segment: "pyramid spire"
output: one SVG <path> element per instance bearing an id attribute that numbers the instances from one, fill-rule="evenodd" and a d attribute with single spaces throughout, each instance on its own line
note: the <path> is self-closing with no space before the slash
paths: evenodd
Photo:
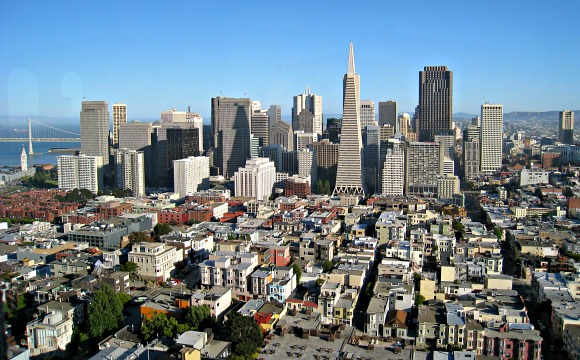
<path id="1" fill-rule="evenodd" d="M 350 46 L 349 56 L 348 69 L 347 74 L 355 74 L 354 52 L 353 49 L 353 44 L 351 41 Z"/>

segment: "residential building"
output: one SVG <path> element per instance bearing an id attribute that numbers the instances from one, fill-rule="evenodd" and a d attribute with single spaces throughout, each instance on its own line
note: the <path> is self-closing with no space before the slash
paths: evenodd
<path id="1" fill-rule="evenodd" d="M 452 199 L 454 194 L 460 194 L 460 181 L 458 177 L 453 175 L 447 175 L 438 177 L 437 182 L 437 190 L 439 199 Z"/>
<path id="2" fill-rule="evenodd" d="M 164 243 L 154 242 L 140 242 L 132 246 L 132 250 L 129 254 L 129 261 L 137 264 L 138 268 L 137 273 L 142 279 L 154 281 L 158 283 L 165 282 L 171 277 L 171 273 L 174 268 L 174 264 L 184 259 L 178 256 L 175 246 L 168 246 Z"/>
<path id="3" fill-rule="evenodd" d="M 242 196 L 255 198 L 258 200 L 266 200 L 271 196 L 276 179 L 276 169 L 274 164 L 275 163 L 266 158 L 258 158 L 247 160 L 245 167 L 240 167 L 234 175 L 235 190 L 236 196 Z"/>
<path id="4" fill-rule="evenodd" d="M 502 145 L 503 123 L 503 105 L 486 103 L 481 106 L 480 146 L 480 171 L 483 173 L 494 173 L 501 170 L 502 160 Z"/>
<path id="5" fill-rule="evenodd" d="M 520 186 L 534 185 L 545 184 L 549 184 L 549 172 L 541 168 L 523 168 L 520 173 Z"/>
<path id="6" fill-rule="evenodd" d="M 58 181 L 58 185 L 60 189 L 70 190 L 75 189 L 86 189 L 96 194 L 103 185 L 103 167 L 104 161 L 102 156 L 91 156 L 80 154 L 78 155 L 63 155 L 57 157 Z"/>
<path id="7" fill-rule="evenodd" d="M 81 150 L 82 153 L 88 156 L 100 156 L 102 159 L 102 165 L 109 165 L 109 143 L 110 119 L 107 101 L 83 101 L 80 116 Z"/>
<path id="8" fill-rule="evenodd" d="M 394 139 L 389 139 L 388 142 L 391 146 L 386 146 L 385 149 L 386 153 L 384 157 L 384 162 L 382 165 L 382 169 L 381 181 L 382 189 L 381 194 L 384 195 L 403 196 L 405 185 L 405 164 L 404 145 L 401 141 Z"/>
<path id="9" fill-rule="evenodd" d="M 343 115 L 336 182 L 333 194 L 341 196 L 364 196 L 365 192 L 362 176 L 363 165 L 362 162 L 362 138 L 360 130 L 360 76 L 355 73 L 355 68 L 353 46 L 351 42 L 350 46 L 348 70 L 343 79 Z"/>
<path id="10" fill-rule="evenodd" d="M 199 156 L 192 156 L 187 158 L 174 161 L 174 192 L 178 194 L 181 197 L 196 193 L 200 190 L 205 190 L 209 189 L 209 175 L 210 161 L 209 157 Z"/>
<path id="11" fill-rule="evenodd" d="M 117 184 L 118 189 L 127 189 L 132 191 L 132 196 L 139 197 L 145 196 L 145 168 L 144 153 L 141 151 L 131 150 L 124 148 L 126 149 L 117 149 L 115 152 L 115 161 Z"/>
<path id="12" fill-rule="evenodd" d="M 57 354 L 64 355 L 67 345 L 71 342 L 73 333 L 73 318 L 67 318 L 61 311 L 52 311 L 52 312 L 27 324 L 26 329 L 27 344 L 30 351 L 30 356 L 34 357 L 48 354 L 52 356 Z"/>
<path id="13" fill-rule="evenodd" d="M 440 152 L 438 143 L 430 142 L 412 142 L 407 145 L 405 157 L 406 159 L 405 167 L 406 177 L 406 182 L 405 186 L 407 195 L 411 195 L 422 194 L 426 192 L 432 193 L 436 193 L 437 189 L 437 178 L 440 172 L 440 163 L 439 158 Z"/>
<path id="14" fill-rule="evenodd" d="M 453 72 L 448 70 L 447 66 L 426 66 L 423 71 L 419 71 L 419 113 L 418 122 L 416 125 L 419 142 L 430 142 L 434 141 L 436 133 L 440 130 L 452 130 L 453 100 Z"/>

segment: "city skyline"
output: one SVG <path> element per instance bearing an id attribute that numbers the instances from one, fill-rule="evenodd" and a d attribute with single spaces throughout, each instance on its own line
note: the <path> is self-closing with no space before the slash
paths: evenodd
<path id="1" fill-rule="evenodd" d="M 365 11 L 361 17 L 316 3 L 308 12 L 283 4 L 256 3 L 252 6 L 209 4 L 149 4 L 136 8 L 123 4 L 101 3 L 90 9 L 79 3 L 64 7 L 28 2 L 0 4 L 0 48 L 5 55 L 0 61 L 0 81 L 7 85 L 0 88 L 0 106 L 6 115 L 21 116 L 41 115 L 68 118 L 77 118 L 82 99 L 127 103 L 128 120 L 149 120 L 157 118 L 160 112 L 172 108 L 184 111 L 189 104 L 192 110 L 201 114 L 207 124 L 210 114 L 210 98 L 222 95 L 230 97 L 248 97 L 266 104 L 280 104 L 286 120 L 291 113 L 292 97 L 307 85 L 324 98 L 324 114 L 339 114 L 341 107 L 340 81 L 336 78 L 346 70 L 340 60 L 341 50 L 351 40 L 357 47 L 362 71 L 361 98 L 377 102 L 391 99 L 398 102 L 400 111 L 412 112 L 418 101 L 416 74 L 425 66 L 447 66 L 454 71 L 454 112 L 477 113 L 480 105 L 486 101 L 503 103 L 505 111 L 543 111 L 575 108 L 574 86 L 580 78 L 574 70 L 575 49 L 569 46 L 580 33 L 571 18 L 579 4 L 552 4 L 549 8 L 540 2 L 526 3 L 526 8 L 515 4 L 502 4 L 502 9 L 487 5 L 456 3 L 446 7 L 418 2 L 392 7 L 379 3 L 369 3 L 377 11 Z M 306 40 L 290 30 L 313 27 L 318 31 L 317 41 Z M 258 45 L 253 47 L 227 36 L 239 30 Z M 347 18 L 355 23 L 347 29 L 338 30 L 331 25 Z M 257 47 L 263 47 L 268 61 L 256 61 Z M 558 20 L 559 27 L 543 27 L 540 23 Z M 439 25 L 432 20 L 443 16 L 451 20 Z M 409 18 L 414 18 L 413 28 L 400 25 Z M 265 20 L 258 26 L 249 19 L 255 16 Z M 494 52 L 481 50 L 486 43 L 494 45 Z M 267 24 L 271 25 L 268 32 L 262 31 Z M 366 7 L 354 10 L 356 15 Z M 132 17 L 123 16 L 131 10 Z M 566 50 L 567 57 L 558 56 Z"/>

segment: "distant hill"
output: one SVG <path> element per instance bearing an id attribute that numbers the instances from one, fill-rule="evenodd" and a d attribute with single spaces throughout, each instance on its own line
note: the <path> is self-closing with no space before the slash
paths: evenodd
<path id="1" fill-rule="evenodd" d="M 504 114 L 504 121 L 513 122 L 521 121 L 526 120 L 534 120 L 536 121 L 541 120 L 553 122 L 559 120 L 559 111 L 547 111 L 545 112 L 512 112 Z M 580 110 L 574 110 L 575 113 L 578 113 Z"/>

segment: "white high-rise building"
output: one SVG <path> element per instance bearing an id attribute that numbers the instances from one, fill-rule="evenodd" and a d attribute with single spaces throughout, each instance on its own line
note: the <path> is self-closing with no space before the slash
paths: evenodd
<path id="1" fill-rule="evenodd" d="M 189 194 L 193 194 L 199 190 L 209 189 L 209 178 L 210 174 L 209 170 L 210 166 L 210 161 L 209 157 L 201 156 L 193 156 L 186 158 L 173 161 L 174 171 L 174 192 L 179 194 L 180 197 L 184 197 Z"/>
<path id="2" fill-rule="evenodd" d="M 404 191 L 404 174 L 405 176 L 404 167 L 405 161 L 403 148 L 403 144 L 400 140 L 394 139 L 389 139 L 388 142 L 390 146 L 387 147 L 384 164 L 383 163 L 382 180 L 382 195 L 402 196 Z"/>
<path id="3" fill-rule="evenodd" d="M 144 153 L 140 151 L 125 149 L 119 149 L 115 151 L 115 162 L 117 183 L 117 187 L 121 189 L 130 189 L 134 197 L 140 197 L 145 196 L 145 164 Z"/>
<path id="4" fill-rule="evenodd" d="M 269 120 L 269 128 L 271 128 L 277 121 L 281 121 L 281 106 L 279 105 L 271 105 L 269 109 L 267 112 Z"/>
<path id="5" fill-rule="evenodd" d="M 315 152 L 309 149 L 304 149 L 297 152 L 298 175 L 305 178 L 310 176 L 310 181 L 311 189 L 315 188 L 317 180 L 317 157 Z"/>
<path id="6" fill-rule="evenodd" d="M 313 133 L 307 133 L 303 131 L 295 131 L 294 135 L 295 137 L 294 143 L 295 145 L 295 150 L 300 151 L 307 148 L 309 145 L 317 141 L 318 135 L 319 134 Z"/>
<path id="7" fill-rule="evenodd" d="M 360 100 L 360 121 L 361 131 L 365 130 L 366 126 L 370 126 L 377 125 L 376 118 L 375 105 L 372 100 Z"/>
<path id="8" fill-rule="evenodd" d="M 441 199 L 449 199 L 453 198 L 453 195 L 460 193 L 460 181 L 458 177 L 451 174 L 447 174 L 447 175 L 439 177 L 437 180 L 437 184 L 438 198 Z"/>
<path id="9" fill-rule="evenodd" d="M 254 198 L 257 200 L 266 200 L 271 196 L 276 180 L 276 170 L 274 162 L 267 158 L 258 158 L 247 160 L 245 167 L 241 168 L 234 174 L 235 192 L 235 196 L 249 197 Z"/>
<path id="10" fill-rule="evenodd" d="M 343 79 L 343 115 L 336 183 L 333 194 L 340 196 L 344 195 L 351 196 L 364 196 L 365 192 L 362 174 L 362 138 L 360 128 L 360 76 L 355 73 L 355 68 L 353 46 L 351 42 L 350 46 L 348 70 Z"/>
<path id="11" fill-rule="evenodd" d="M 481 145 L 480 160 L 481 172 L 486 173 L 493 173 L 501 170 L 502 162 L 502 142 L 503 120 L 503 105 L 485 103 L 481 107 L 480 147 Z"/>
<path id="12" fill-rule="evenodd" d="M 109 144 L 110 120 L 107 101 L 83 101 L 80 116 L 81 152 L 81 153 L 90 156 L 102 156 L 103 165 L 109 165 Z"/>
<path id="13" fill-rule="evenodd" d="M 313 132 L 321 136 L 322 134 L 323 121 L 322 104 L 322 96 L 311 94 L 308 86 L 305 94 L 300 94 L 293 97 L 292 120 L 292 127 L 293 131 L 302 130 L 306 132 Z M 312 122 L 307 124 L 306 122 Z"/>
<path id="14" fill-rule="evenodd" d="M 102 186 L 103 176 L 102 172 L 103 166 L 103 158 L 100 156 L 89 156 L 81 154 L 82 155 L 65 155 L 57 157 L 58 177 L 58 185 L 60 189 L 70 190 L 75 189 L 87 189 L 96 194 Z"/>
<path id="15" fill-rule="evenodd" d="M 113 145 L 116 146 L 119 144 L 119 129 L 120 125 L 127 122 L 127 105 L 123 103 L 117 103 L 112 105 L 113 125 Z"/>
<path id="16" fill-rule="evenodd" d="M 444 156 L 442 160 L 441 165 L 440 173 L 442 176 L 453 175 L 454 175 L 454 160 L 446 156 Z"/>

